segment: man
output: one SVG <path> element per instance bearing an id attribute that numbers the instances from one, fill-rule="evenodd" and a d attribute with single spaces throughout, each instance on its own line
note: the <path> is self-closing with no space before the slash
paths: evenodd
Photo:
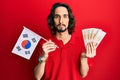
<path id="1" fill-rule="evenodd" d="M 93 43 L 89 43 L 86 47 L 86 49 L 84 49 L 83 42 L 82 42 L 74 35 L 73 35 L 75 23 L 75 21 L 74 17 L 70 8 L 67 4 L 61 3 L 58 3 L 54 4 L 51 10 L 51 12 L 49 16 L 48 17 L 48 23 L 50 28 L 53 35 L 53 37 L 48 41 L 43 43 L 42 46 L 42 55 L 40 56 L 38 65 L 35 68 L 35 76 L 36 80 L 72 80 L 80 80 L 81 77 L 86 77 L 89 70 L 88 58 L 92 58 L 96 55 L 96 51 L 95 46 Z"/>

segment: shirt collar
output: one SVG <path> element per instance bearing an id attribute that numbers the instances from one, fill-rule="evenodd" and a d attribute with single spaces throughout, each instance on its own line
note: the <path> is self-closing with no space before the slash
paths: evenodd
<path id="1" fill-rule="evenodd" d="M 57 45 L 62 47 L 63 46 L 71 45 L 75 44 L 75 36 L 76 35 L 72 34 L 71 39 L 64 45 L 62 41 L 63 40 L 59 40 L 55 37 L 57 36 L 52 36 L 52 41 Z"/>

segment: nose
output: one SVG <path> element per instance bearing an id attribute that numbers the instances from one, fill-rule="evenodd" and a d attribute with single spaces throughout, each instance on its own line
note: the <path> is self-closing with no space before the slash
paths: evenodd
<path id="1" fill-rule="evenodd" d="M 61 22 L 62 24 L 63 20 L 60 16 L 59 21 L 60 24 Z"/>

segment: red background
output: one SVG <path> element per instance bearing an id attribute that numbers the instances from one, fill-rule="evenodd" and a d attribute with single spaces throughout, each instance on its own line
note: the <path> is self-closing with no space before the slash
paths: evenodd
<path id="1" fill-rule="evenodd" d="M 50 11 L 51 7 L 53 3 L 58 2 L 57 0 L 29 0 L 1 0 L 0 3 L 0 80 L 34 80 L 33 71 L 37 63 L 38 54 L 39 48 L 38 50 L 39 44 L 37 47 L 32 56 L 30 60 L 27 60 L 23 58 L 11 53 L 12 49 L 14 46 L 23 28 L 22 26 L 25 26 L 46 38 L 51 36 L 47 25 L 47 17 Z M 75 34 L 79 36 L 79 34 L 83 28 L 91 27 L 95 27 L 100 28 L 106 32 L 107 32 L 107 34 L 97 49 L 97 55 L 94 60 L 94 65 L 85 79 L 90 80 L 120 80 L 119 74 L 120 72 L 119 50 L 119 46 L 120 42 L 117 42 L 120 40 L 118 31 L 119 29 L 118 28 L 120 24 L 120 5 L 119 7 L 120 1 L 118 0 L 60 0 L 62 1 L 68 3 L 72 9 L 76 19 L 76 32 Z"/>

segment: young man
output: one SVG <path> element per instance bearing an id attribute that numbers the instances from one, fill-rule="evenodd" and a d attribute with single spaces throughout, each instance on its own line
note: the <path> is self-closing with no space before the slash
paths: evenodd
<path id="1" fill-rule="evenodd" d="M 48 23 L 50 28 L 53 35 L 53 37 L 48 41 L 43 43 L 42 46 L 42 55 L 40 56 L 38 65 L 35 68 L 35 76 L 36 80 L 80 80 L 82 76 L 83 77 L 86 77 L 89 70 L 88 58 L 93 58 L 96 54 L 96 49 L 94 44 L 93 43 L 89 43 L 86 48 L 85 50 L 84 47 L 82 40 L 78 39 L 73 33 L 75 25 L 75 21 L 74 17 L 70 8 L 67 4 L 61 3 L 57 3 L 55 4 L 54 4 L 51 10 L 51 12 L 49 16 L 48 17 Z"/>

